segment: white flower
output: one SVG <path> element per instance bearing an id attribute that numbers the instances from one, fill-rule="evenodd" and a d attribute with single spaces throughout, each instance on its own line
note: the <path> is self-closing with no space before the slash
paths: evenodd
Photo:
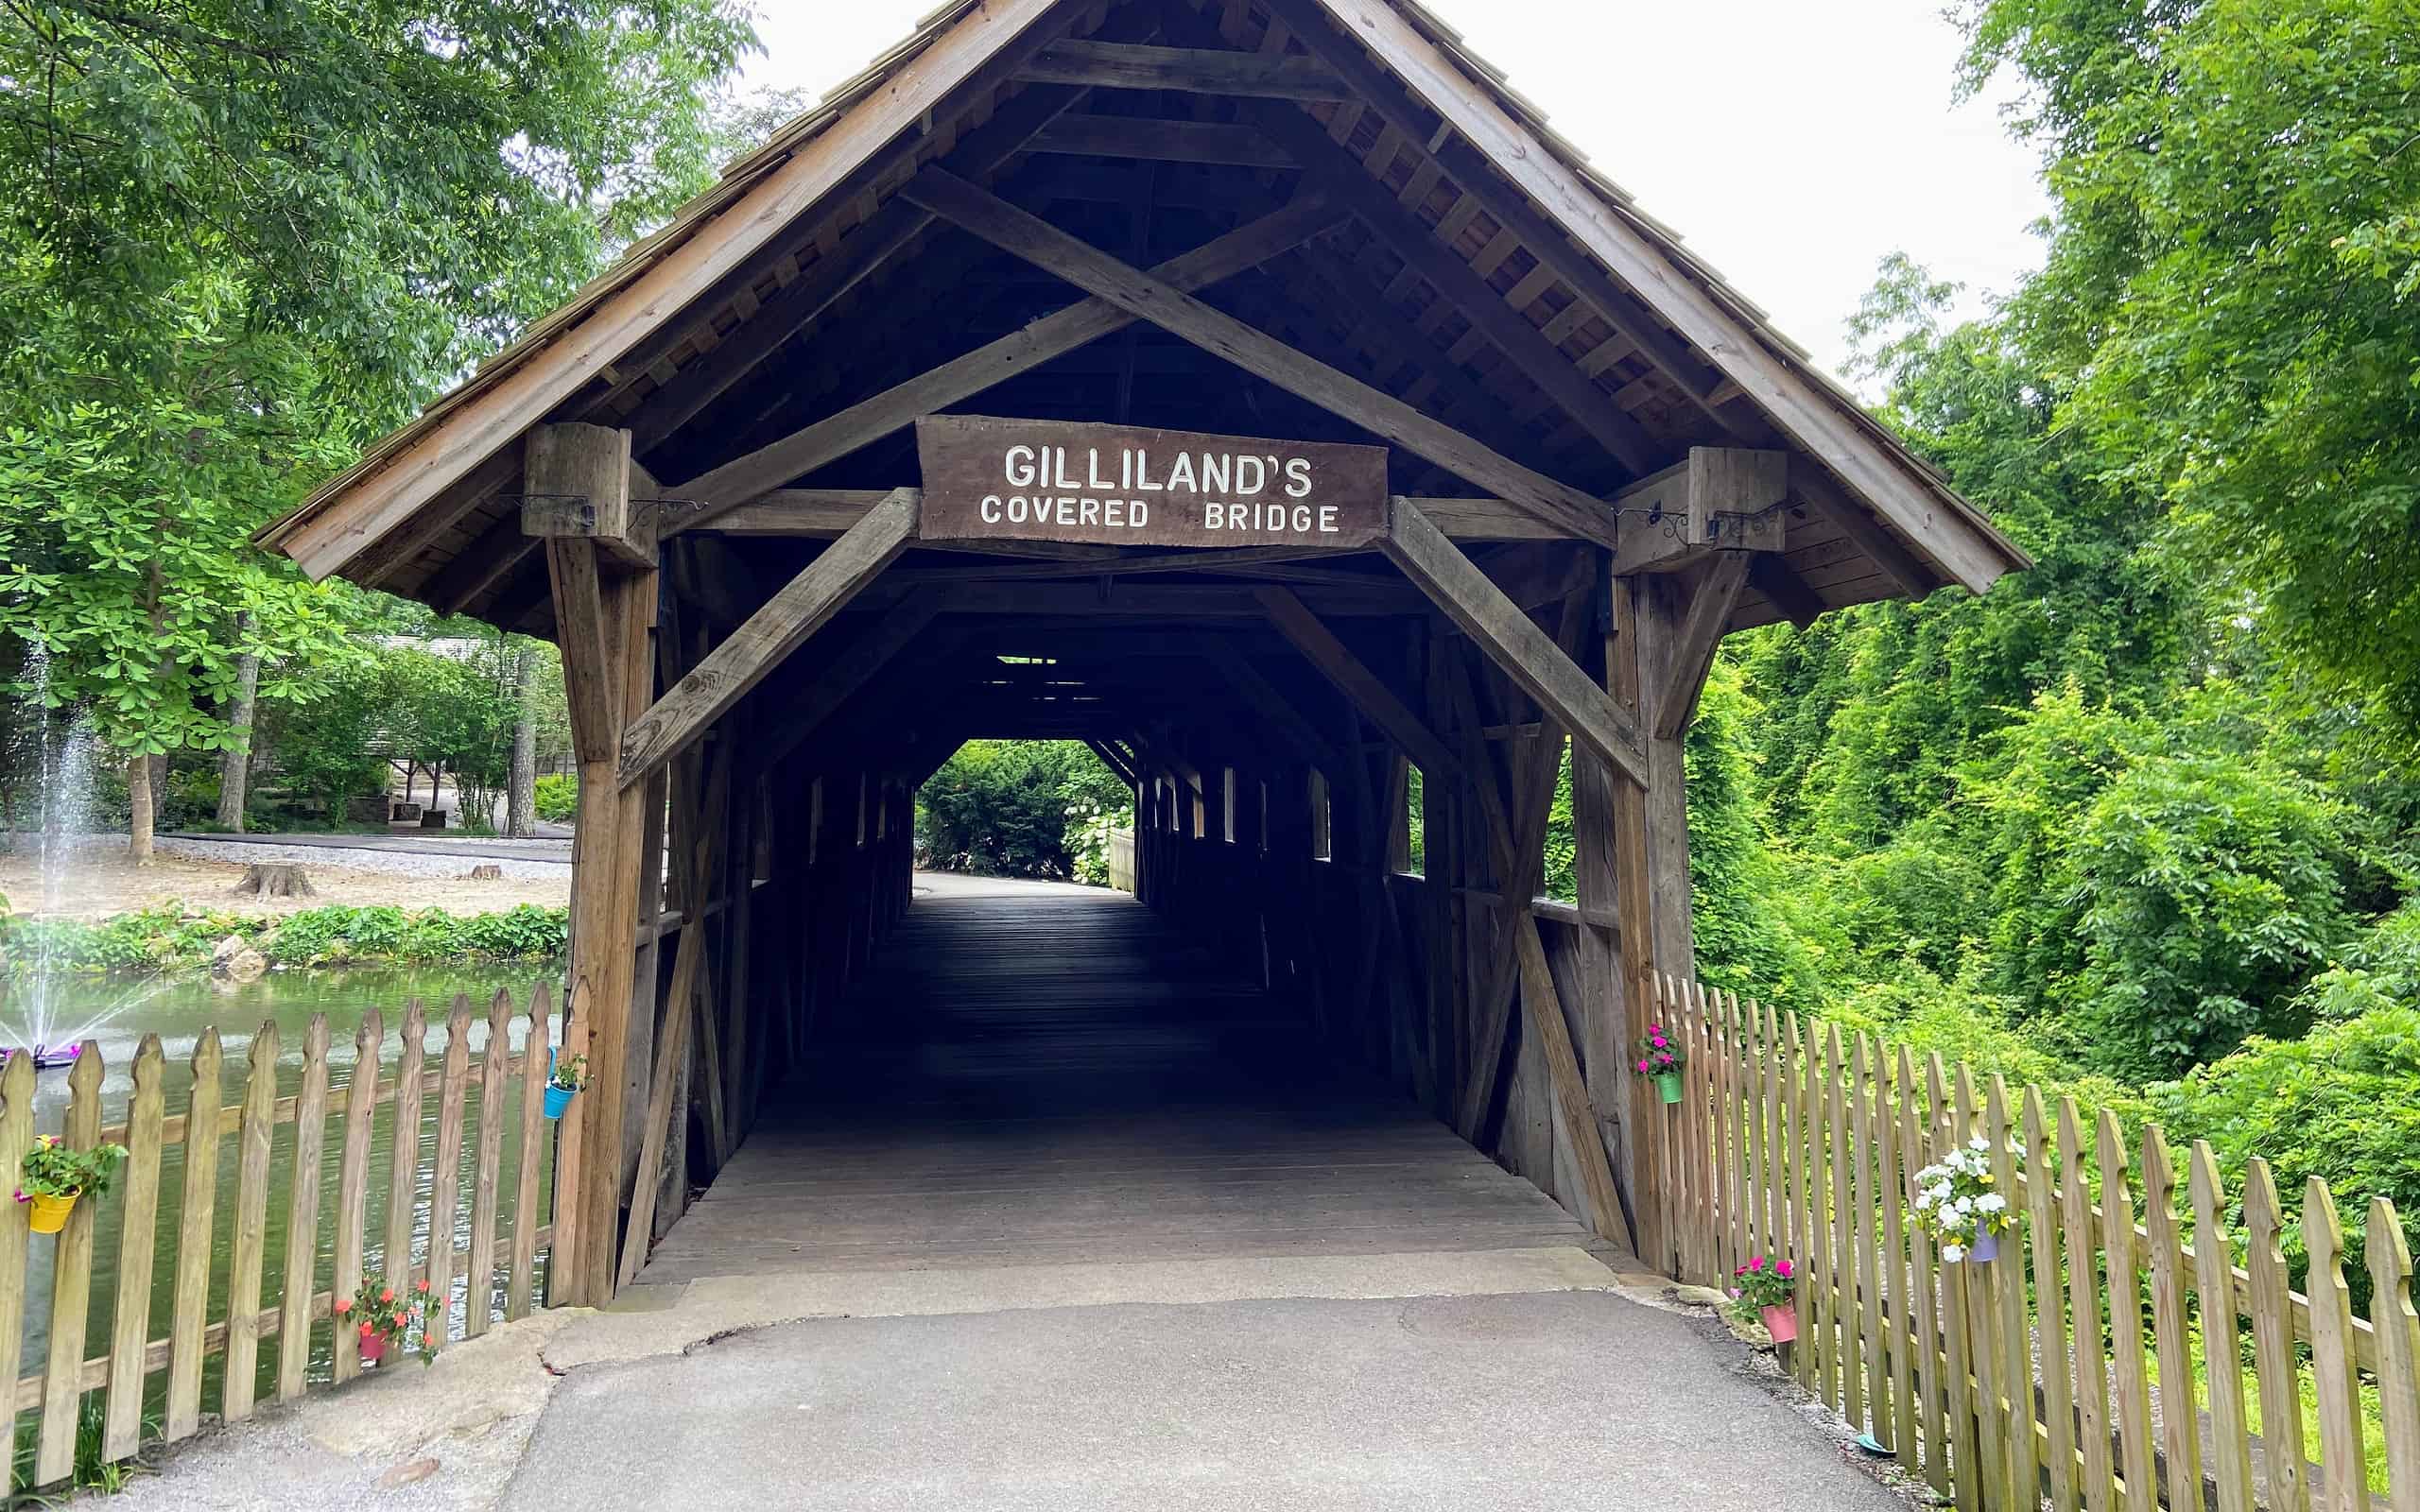
<path id="1" fill-rule="evenodd" d="M 1936 1201 L 1935 1194 L 1929 1189 L 1919 1191 L 1915 1195 L 1913 1201 L 1915 1208 L 1920 1211 L 1927 1209 Z"/>
<path id="2" fill-rule="evenodd" d="M 1962 1215 L 1968 1214 L 1974 1211 L 1976 1207 L 1976 1198 L 1962 1195 L 1956 1198 L 1953 1205 L 1956 1211 Z"/>
<path id="3" fill-rule="evenodd" d="M 1945 1246 L 1941 1251 L 1943 1262 L 1949 1263 L 1958 1263 L 1963 1260 L 1965 1253 L 1964 1247 L 1958 1244 L 1952 1243 Z"/>
<path id="4" fill-rule="evenodd" d="M 1933 1188 L 1929 1194 L 1934 1204 L 1946 1204 L 1952 1200 L 1953 1189 L 1949 1182 L 1944 1181 Z"/>
<path id="5" fill-rule="evenodd" d="M 2007 1208 L 2006 1198 L 1996 1194 L 1987 1194 L 1975 1199 L 1975 1205 L 1978 1210 L 1989 1213 L 1998 1213 Z"/>
<path id="6" fill-rule="evenodd" d="M 1971 1139 L 1968 1145 L 1969 1149 L 1977 1151 L 1987 1151 L 1990 1147 L 1987 1139 L 1979 1135 Z"/>

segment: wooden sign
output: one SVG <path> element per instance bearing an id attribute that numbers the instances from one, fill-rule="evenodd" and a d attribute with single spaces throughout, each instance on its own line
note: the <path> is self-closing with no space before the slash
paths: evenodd
<path id="1" fill-rule="evenodd" d="M 1387 451 L 1379 447 L 1250 438 L 1105 424 L 940 415 L 922 419 L 916 424 L 923 480 L 920 536 L 928 541 L 1035 541 L 1170 547 L 1291 546 L 1311 549 L 1360 549 L 1385 535 L 1388 527 Z"/>

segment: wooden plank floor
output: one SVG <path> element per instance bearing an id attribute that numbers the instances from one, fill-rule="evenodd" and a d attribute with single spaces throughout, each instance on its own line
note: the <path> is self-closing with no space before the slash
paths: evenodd
<path id="1" fill-rule="evenodd" d="M 1379 1085 L 1318 1064 L 1302 1023 L 1140 904 L 1120 894 L 1039 887 L 919 899 L 844 1006 L 852 1032 L 830 1041 L 814 1072 L 767 1093 L 758 1124 L 719 1178 L 671 1229 L 640 1277 L 641 1284 L 680 1282 L 704 1276 L 1161 1259 L 1460 1250 L 1590 1244 L 1593 1236 L 1530 1183 L 1505 1172 L 1410 1103 Z"/>

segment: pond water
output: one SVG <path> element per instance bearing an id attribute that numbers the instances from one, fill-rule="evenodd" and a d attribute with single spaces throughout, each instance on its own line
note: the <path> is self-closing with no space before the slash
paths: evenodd
<path id="1" fill-rule="evenodd" d="M 231 1108 L 240 1102 L 253 1040 L 264 1021 L 277 1025 L 279 1095 L 300 1089 L 303 1038 L 315 1013 L 329 1017 L 331 1091 L 352 1081 L 356 1027 L 372 1007 L 384 1016 L 381 1081 L 392 1078 L 405 1009 L 415 997 L 425 1005 L 427 1067 L 434 1070 L 444 1050 L 446 1014 L 458 994 L 471 1002 L 471 1060 L 485 1054 L 488 1005 L 500 988 L 513 998 L 512 1048 L 526 1040 L 528 994 L 543 980 L 560 1005 L 560 969 L 535 962 L 500 967 L 274 971 L 243 986 L 203 978 L 51 982 L 56 1023 L 81 1024 L 104 1059 L 103 1124 L 121 1123 L 132 1096 L 132 1065 L 144 1037 L 158 1035 L 164 1060 L 165 1111 L 182 1114 L 192 1081 L 190 1057 L 203 1031 L 216 1027 L 222 1042 L 221 1101 Z M 183 1173 L 183 1145 L 164 1154 L 147 1337 L 162 1340 L 168 1332 Z M 85 1358 L 107 1353 L 120 1272 L 122 1211 L 114 1189 L 99 1208 Z M 272 1306 L 282 1290 L 291 1189 L 293 1125 L 283 1125 L 273 1138 L 262 1305 Z M 35 1235 L 28 1260 L 26 1338 L 18 1376 L 40 1374 L 49 1344 L 53 1243 Z M 210 1318 L 224 1317 L 237 1176 L 236 1139 L 221 1141 L 214 1224 Z M 374 1123 L 367 1208 L 366 1275 L 381 1272 L 393 1132 L 390 1103 Z M 341 1122 L 331 1118 L 325 1133 L 316 1277 L 323 1288 L 331 1272 Z M 426 1256 L 439 1095 L 424 1098 L 412 1248 L 415 1261 Z M 475 1076 L 466 1094 L 456 1246 L 469 1246 L 478 1138 L 478 1089 Z M 510 1232 L 519 1161 L 518 1087 L 508 1083 L 499 1191 L 498 1237 Z M 60 1128 L 68 1099 L 68 1073 L 62 1069 L 39 1074 L 35 1126 L 45 1133 Z M 456 1329 L 472 1305 L 500 1317 L 505 1286 L 501 1275 L 481 1297 L 458 1276 L 449 1301 Z M 326 1379 L 331 1332 L 324 1319 L 312 1332 L 312 1376 Z M 553 1153 L 551 1137 L 541 1160 L 540 1222 L 547 1211 Z M 219 1356 L 213 1355 L 204 1380 L 203 1409 L 217 1409 Z M 280 1340 L 261 1345 L 262 1390 L 272 1377 Z M 166 1372 L 151 1375 L 148 1411 L 156 1411 Z"/>

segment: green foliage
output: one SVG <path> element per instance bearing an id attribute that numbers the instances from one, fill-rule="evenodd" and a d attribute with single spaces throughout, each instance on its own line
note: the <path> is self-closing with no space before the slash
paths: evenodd
<path id="1" fill-rule="evenodd" d="M 2375 1194 L 2394 1200 L 2415 1245 L 2420 1245 L 2420 1004 L 2407 1002 L 2315 1026 L 2300 1040 L 2254 1039 L 2235 1053 L 2153 1091 L 2152 1100 L 2171 1139 L 2208 1139 L 2225 1169 L 2239 1170 L 2252 1156 L 2269 1160 L 2287 1210 L 2299 1212 L 2304 1186 L 2314 1176 L 2326 1179 L 2342 1206 L 2348 1247 L 2347 1278 L 2365 1297 L 2368 1279 L 2360 1261 L 2366 1197 Z M 2299 1274 L 2308 1258 L 2299 1221 L 2290 1224 L 2286 1241 L 2290 1260 Z"/>
<path id="2" fill-rule="evenodd" d="M 2407 732 L 2420 726 L 2420 187 L 2419 12 L 2409 0 L 1967 0 L 1969 87 L 2005 71 L 2026 89 L 2017 129 L 2042 148 L 2055 203 L 2047 269 L 2016 300 L 2017 322 L 2048 366 L 2078 377 L 2060 416 L 2108 476 L 2172 499 L 2178 538 L 2238 594 L 2258 599 L 2267 635 L 2318 670 L 2342 697 L 2385 708 Z"/>
<path id="3" fill-rule="evenodd" d="M 304 0 L 265 8 L 246 0 L 39 0 L 0 13 L 0 642 L 47 651 L 41 696 L 88 714 L 105 744 L 122 753 L 216 749 L 239 737 L 218 716 L 243 656 L 260 657 L 263 700 L 297 706 L 343 682 L 372 608 L 343 584 L 316 584 L 247 542 L 249 535 L 595 270 L 602 258 L 703 182 L 715 132 L 708 87 L 752 40 L 743 15 L 725 0 L 460 0 L 415 9 Z M 28 696 L 38 679 L 22 674 L 9 691 Z M 311 781 L 338 786 L 324 761 Z"/>
<path id="4" fill-rule="evenodd" d="M 564 823 L 576 818 L 579 803 L 578 779 L 569 775 L 550 774 L 535 779 L 534 802 L 538 817 L 548 822 Z"/>
<path id="5" fill-rule="evenodd" d="M 977 741 L 965 743 L 924 785 L 918 799 L 918 843 L 929 865 L 942 869 L 1002 875 L 1075 878 L 1076 861 L 1069 840 L 1071 811 L 1089 803 L 1075 818 L 1132 810 L 1132 791 L 1081 743 L 1067 741 Z"/>
<path id="6" fill-rule="evenodd" d="M 225 914 L 182 917 L 165 910 L 130 913 L 93 922 L 0 918 L 0 947 L 13 969 L 29 970 L 38 960 L 57 969 L 100 972 L 153 973 L 206 970 L 216 944 L 232 935 L 247 938 L 273 964 L 291 966 L 555 959 L 568 951 L 568 910 L 522 904 L 502 912 L 459 917 L 441 909 L 408 911 L 391 905 L 325 906 L 274 919 Z"/>

